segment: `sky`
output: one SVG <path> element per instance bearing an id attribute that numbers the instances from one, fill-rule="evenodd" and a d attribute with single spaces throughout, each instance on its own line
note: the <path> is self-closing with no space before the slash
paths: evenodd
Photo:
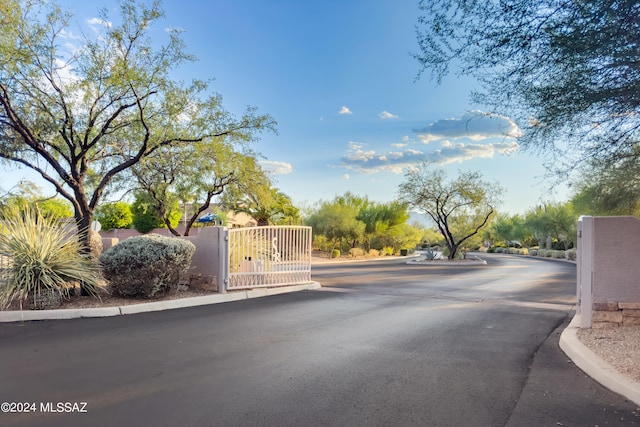
<path id="1" fill-rule="evenodd" d="M 569 192 L 562 186 L 550 191 L 551 182 L 544 180 L 544 159 L 520 149 L 516 138 L 521 134 L 516 123 L 508 117 L 489 114 L 488 110 L 470 101 L 470 91 L 477 87 L 472 79 L 449 76 L 438 85 L 426 75 L 417 80 L 420 65 L 411 55 L 418 52 L 415 29 L 420 13 L 415 0 L 164 0 L 163 7 L 167 16 L 152 29 L 162 38 L 168 28 L 180 28 L 188 51 L 199 59 L 182 67 L 174 75 L 177 80 L 214 79 L 209 88 L 222 95 L 225 107 L 239 117 L 248 105 L 257 107 L 259 113 L 269 113 L 277 122 L 277 133 L 264 133 L 253 148 L 263 156 L 262 166 L 274 174 L 275 186 L 291 197 L 297 206 L 311 207 L 318 201 L 329 200 L 348 191 L 376 202 L 388 202 L 395 199 L 407 168 L 427 160 L 433 161 L 454 178 L 460 171 L 480 171 L 485 180 L 500 183 L 505 189 L 501 212 L 522 213 L 542 202 L 567 200 Z M 74 12 L 72 28 L 94 26 L 99 5 L 105 5 L 116 16 L 114 3 L 106 1 L 63 0 L 58 3 Z M 0 185 L 5 190 L 21 178 L 36 180 L 35 174 L 13 169 L 4 173 Z"/>

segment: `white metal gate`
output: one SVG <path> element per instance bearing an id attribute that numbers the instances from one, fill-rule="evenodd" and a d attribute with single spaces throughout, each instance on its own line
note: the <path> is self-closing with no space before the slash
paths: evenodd
<path id="1" fill-rule="evenodd" d="M 311 282 L 311 264 L 312 234 L 311 227 L 293 226 L 270 226 L 233 229 L 228 230 L 227 246 L 228 250 L 228 275 L 227 290 L 288 285 L 306 283 Z"/>

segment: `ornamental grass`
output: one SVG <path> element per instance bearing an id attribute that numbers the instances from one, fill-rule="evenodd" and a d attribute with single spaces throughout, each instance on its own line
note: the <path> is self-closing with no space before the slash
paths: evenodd
<path id="1" fill-rule="evenodd" d="M 74 288 L 76 283 L 80 283 L 83 289 L 96 296 L 101 277 L 99 268 L 96 262 L 83 253 L 77 234 L 69 231 L 56 219 L 41 215 L 37 210 L 30 208 L 22 209 L 8 208 L 1 211 L 0 228 L 0 255 L 9 261 L 2 274 L 0 285 L 0 308 L 5 308 L 15 300 L 19 300 L 21 308 L 23 302 L 36 298 L 43 294 L 53 294 L 61 298 L 66 297 L 70 288 Z"/>

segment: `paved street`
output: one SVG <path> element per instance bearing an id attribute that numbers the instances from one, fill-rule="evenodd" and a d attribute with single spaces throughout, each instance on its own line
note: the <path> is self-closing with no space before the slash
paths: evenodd
<path id="1" fill-rule="evenodd" d="M 408 266 L 398 260 L 313 266 L 313 278 L 323 284 L 323 289 L 200 307 L 109 318 L 0 324 L 0 401 L 36 403 L 36 413 L 0 413 L 0 425 L 35 426 L 127 426 L 131 425 L 178 426 L 552 426 L 623 426 L 640 424 L 635 405 L 601 387 L 573 366 L 558 347 L 558 335 L 569 320 L 575 300 L 575 266 L 566 263 L 507 256 L 490 256 L 488 266 L 443 267 Z M 60 402 L 87 403 L 83 413 L 43 413 Z"/>

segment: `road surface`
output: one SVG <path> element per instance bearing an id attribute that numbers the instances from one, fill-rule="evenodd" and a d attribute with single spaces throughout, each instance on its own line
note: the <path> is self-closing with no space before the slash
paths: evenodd
<path id="1" fill-rule="evenodd" d="M 635 405 L 599 386 L 575 367 L 558 348 L 558 335 L 572 314 L 575 297 L 575 265 L 513 256 L 490 256 L 488 266 L 443 268 L 406 265 L 400 260 L 313 266 L 313 276 L 324 289 L 201 307 L 110 318 L 0 324 L 0 400 L 31 413 L 0 413 L 0 425 L 33 426 L 366 426 L 616 426 L 640 424 Z"/>

